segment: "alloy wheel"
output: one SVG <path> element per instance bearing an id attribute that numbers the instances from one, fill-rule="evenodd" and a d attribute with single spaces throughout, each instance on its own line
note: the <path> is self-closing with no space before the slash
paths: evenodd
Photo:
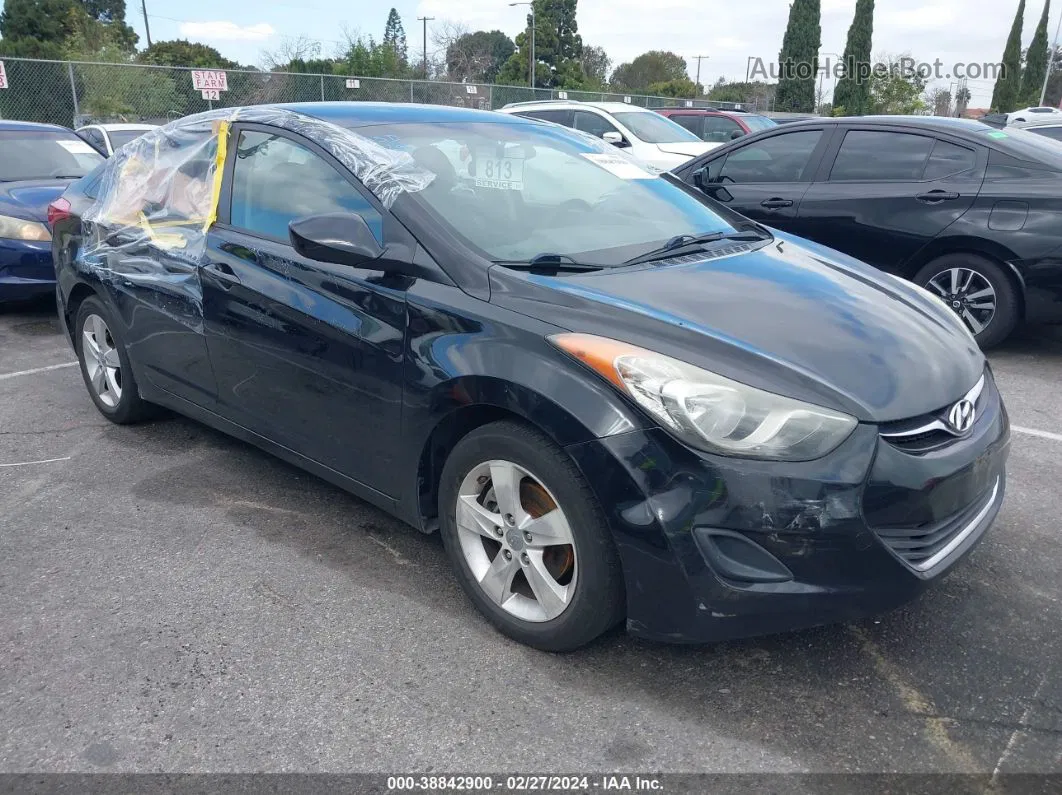
<path id="1" fill-rule="evenodd" d="M 121 363 L 114 339 L 103 318 L 95 314 L 91 314 L 86 317 L 82 330 L 83 339 L 82 348 L 82 356 L 90 384 L 101 403 L 110 408 L 115 408 L 122 398 L 122 382 Z"/>
<path id="2" fill-rule="evenodd" d="M 462 553 L 474 579 L 489 599 L 513 616 L 529 622 L 545 622 L 559 617 L 571 603 L 577 582 L 578 566 L 572 532 L 567 517 L 555 498 L 536 476 L 517 464 L 502 460 L 490 460 L 475 467 L 464 477 L 459 490 L 456 509 L 456 527 Z"/>
<path id="3" fill-rule="evenodd" d="M 927 286 L 937 293 L 964 322 L 973 334 L 979 334 L 990 324 L 996 312 L 997 298 L 995 289 L 986 277 L 977 271 L 961 267 L 952 267 L 937 274 L 929 279 Z"/>

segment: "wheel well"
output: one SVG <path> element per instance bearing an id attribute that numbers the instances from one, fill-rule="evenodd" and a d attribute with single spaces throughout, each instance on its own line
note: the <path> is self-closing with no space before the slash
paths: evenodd
<path id="1" fill-rule="evenodd" d="M 421 521 L 421 529 L 425 532 L 434 532 L 438 527 L 438 494 L 442 471 L 450 452 L 463 437 L 478 428 L 493 422 L 506 419 L 526 423 L 526 419 L 517 413 L 492 405 L 474 405 L 460 408 L 445 417 L 433 430 L 422 450 L 417 470 L 418 504 Z"/>
<path id="2" fill-rule="evenodd" d="M 991 260 L 1000 267 L 1006 278 L 1012 283 L 1019 300 L 1019 312 L 1022 319 L 1025 315 L 1025 290 L 1023 282 L 1008 262 L 1016 258 L 1013 252 L 998 244 L 977 238 L 966 238 L 950 241 L 936 240 L 904 265 L 903 275 L 911 281 L 925 265 L 942 256 L 953 254 L 974 254 Z"/>
<path id="3" fill-rule="evenodd" d="M 81 304 L 85 299 L 97 295 L 94 289 L 83 283 L 78 283 L 72 289 L 66 305 L 66 310 L 65 317 L 68 333 L 73 344 L 76 339 L 76 332 L 73 326 L 79 309 Z"/>

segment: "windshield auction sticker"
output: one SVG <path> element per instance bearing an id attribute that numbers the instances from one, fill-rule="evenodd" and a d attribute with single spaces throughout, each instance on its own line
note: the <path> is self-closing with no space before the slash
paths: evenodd
<path id="1" fill-rule="evenodd" d="M 619 178 L 627 180 L 646 179 L 651 179 L 657 176 L 635 163 L 619 156 L 606 153 L 583 153 L 583 157 L 608 171 Z"/>

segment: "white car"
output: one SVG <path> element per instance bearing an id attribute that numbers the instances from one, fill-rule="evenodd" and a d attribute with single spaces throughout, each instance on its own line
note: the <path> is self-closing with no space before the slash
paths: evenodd
<path id="1" fill-rule="evenodd" d="M 623 103 L 597 102 L 582 102 L 567 100 L 515 103 L 504 106 L 499 112 L 552 122 L 594 135 L 623 149 L 636 158 L 663 170 L 668 171 L 699 155 L 717 148 L 721 144 L 705 142 L 673 121 L 648 109 Z"/>
<path id="2" fill-rule="evenodd" d="M 1062 110 L 1055 108 L 1043 106 L 1039 107 L 1030 107 L 1014 111 L 1008 114 L 1007 121 L 1009 125 L 1031 122 L 1043 119 L 1052 118 L 1062 120 Z"/>
<path id="3" fill-rule="evenodd" d="M 81 127 L 75 130 L 76 134 L 95 148 L 99 152 L 107 157 L 111 157 L 118 148 L 151 130 L 156 129 L 157 125 L 139 124 L 96 124 Z"/>

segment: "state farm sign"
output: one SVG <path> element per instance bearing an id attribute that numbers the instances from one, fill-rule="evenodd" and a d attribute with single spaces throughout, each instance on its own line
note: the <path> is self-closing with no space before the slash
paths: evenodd
<path id="1" fill-rule="evenodd" d="M 192 70 L 192 75 L 193 85 L 194 89 L 202 91 L 228 91 L 226 71 L 204 70 Z"/>

